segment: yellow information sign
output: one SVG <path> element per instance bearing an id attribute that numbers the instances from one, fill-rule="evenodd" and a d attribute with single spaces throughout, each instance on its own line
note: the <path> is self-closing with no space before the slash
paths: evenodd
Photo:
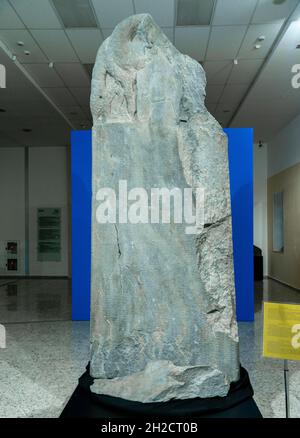
<path id="1" fill-rule="evenodd" d="M 264 322 L 263 345 L 263 355 L 267 357 L 290 360 L 300 360 L 300 305 L 274 303 L 268 302 L 264 302 Z"/>

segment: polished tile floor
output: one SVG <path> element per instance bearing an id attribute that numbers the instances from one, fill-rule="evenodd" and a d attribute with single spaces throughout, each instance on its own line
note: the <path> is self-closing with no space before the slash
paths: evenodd
<path id="1" fill-rule="evenodd" d="M 16 281 L 10 280 L 0 280 L 0 323 L 19 323 L 44 321 L 71 320 L 71 289 L 70 280 L 63 278 L 56 278 L 54 279 L 21 279 Z"/>
<path id="2" fill-rule="evenodd" d="M 267 279 L 262 282 L 255 282 L 255 319 L 254 323 L 239 323 L 240 349 L 240 356 L 242 365 L 246 368 L 249 373 L 252 385 L 255 393 L 254 397 L 264 417 L 271 418 L 280 418 L 285 417 L 285 403 L 283 361 L 272 359 L 262 357 L 263 313 L 262 315 L 263 301 L 279 302 L 300 304 L 300 291 L 295 290 L 272 280 Z M 291 417 L 300 418 L 300 363 L 289 361 Z"/>
<path id="3" fill-rule="evenodd" d="M 0 321 L 6 328 L 6 349 L 0 349 L 0 417 L 58 417 L 76 386 L 78 377 L 82 374 L 89 359 L 89 322 L 70 322 L 70 286 L 68 281 L 63 279 L 43 280 L 32 279 L 15 281 L 0 286 Z M 283 366 L 282 361 L 262 358 L 261 352 L 262 342 L 262 300 L 293 302 L 300 303 L 300 293 L 270 280 L 255 284 L 255 323 L 239 323 L 241 363 L 248 370 L 255 393 L 255 399 L 264 417 L 285 417 L 284 401 Z M 290 375 L 291 409 L 292 416 L 300 418 L 300 363 L 290 361 Z"/>

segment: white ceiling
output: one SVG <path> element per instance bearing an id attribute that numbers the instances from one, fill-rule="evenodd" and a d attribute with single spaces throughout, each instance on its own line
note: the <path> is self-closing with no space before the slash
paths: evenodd
<path id="1" fill-rule="evenodd" d="M 0 63 L 6 65 L 7 84 L 7 88 L 0 90 L 0 108 L 5 108 L 6 112 L 0 114 L 0 145 L 4 147 L 25 145 L 40 146 L 41 144 L 45 146 L 62 145 L 69 144 L 69 129 L 70 127 L 62 117 L 34 86 L 26 79 L 24 75 L 12 61 L 0 51 Z M 24 132 L 23 129 L 31 129 L 31 132 Z"/>
<path id="2" fill-rule="evenodd" d="M 288 24 L 287 29 L 279 43 L 274 53 L 265 65 L 254 86 L 250 89 L 246 99 L 241 105 L 232 124 L 233 127 L 242 126 L 254 126 L 259 135 L 262 140 L 271 138 L 283 127 L 300 112 L 300 90 L 292 87 L 291 83 L 292 75 L 291 70 L 293 65 L 300 63 L 299 49 L 295 49 L 296 45 L 300 43 L 300 22 L 294 21 Z M 300 7 L 298 13 L 300 19 Z"/>
<path id="3" fill-rule="evenodd" d="M 70 128 L 83 129 L 91 127 L 91 118 L 89 108 L 90 78 L 88 71 L 95 58 L 98 47 L 120 20 L 135 13 L 149 12 L 179 50 L 199 60 L 206 70 L 208 83 L 206 103 L 209 109 L 224 126 L 254 126 L 256 139 L 268 140 L 282 126 L 300 111 L 300 98 L 290 84 L 291 77 L 290 66 L 298 62 L 300 51 L 294 48 L 300 43 L 300 25 L 291 21 L 300 18 L 299 0 L 287 0 L 276 6 L 272 0 L 215 0 L 211 24 L 202 26 L 176 26 L 176 0 L 90 0 L 97 22 L 97 28 L 65 28 L 51 0 L 0 0 L 0 40 L 9 53 L 17 55 L 16 64 L 0 48 L 0 62 L 7 67 L 7 89 L 0 89 L 0 108 L 5 108 L 6 112 L 0 112 L 0 146 L 17 145 L 63 145 L 69 142 Z M 253 49 L 262 34 L 265 38 L 260 49 Z M 35 86 L 26 77 L 18 66 L 25 71 Z M 23 133 L 22 128 L 31 128 L 32 132 Z M 23 47 L 18 46 L 17 41 L 25 42 Z M 28 50 L 31 55 L 25 55 L 24 50 Z M 53 68 L 49 68 L 49 62 L 53 62 Z M 238 64 L 234 64 L 234 59 L 238 59 Z"/>

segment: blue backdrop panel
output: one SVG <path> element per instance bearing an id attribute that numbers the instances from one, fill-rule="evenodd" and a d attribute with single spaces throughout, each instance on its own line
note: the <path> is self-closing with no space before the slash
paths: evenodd
<path id="1" fill-rule="evenodd" d="M 236 294 L 236 303 L 237 317 L 238 321 L 253 321 L 254 317 L 254 283 L 253 260 L 253 130 L 250 128 L 230 128 L 225 130 L 228 136 L 229 142 L 229 161 L 233 231 L 233 241 L 235 276 Z"/>
<path id="2" fill-rule="evenodd" d="M 229 139 L 229 159 L 233 231 L 233 239 L 236 293 L 237 317 L 239 321 L 252 321 L 254 317 L 253 264 L 253 136 L 252 128 L 231 128 L 225 130 Z M 91 249 L 91 174 L 92 164 L 91 131 L 73 131 L 72 136 L 71 166 L 72 188 L 72 313 L 73 320 L 89 320 L 90 304 L 90 275 L 91 265 L 90 261 Z"/>
<path id="3" fill-rule="evenodd" d="M 92 159 L 91 136 L 91 131 L 73 131 L 71 135 L 71 173 L 72 219 L 72 320 L 89 320 L 90 316 L 90 279 L 91 265 L 90 261 L 91 249 L 91 204 L 92 192 L 91 188 L 92 174 Z"/>

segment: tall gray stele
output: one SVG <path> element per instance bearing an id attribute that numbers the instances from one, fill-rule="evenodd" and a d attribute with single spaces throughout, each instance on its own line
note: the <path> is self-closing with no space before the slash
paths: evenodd
<path id="1" fill-rule="evenodd" d="M 91 99 L 91 107 L 93 118 L 93 178 L 91 354 L 91 374 L 95 379 L 92 392 L 143 402 L 157 402 L 198 397 L 226 396 L 230 383 L 239 379 L 239 361 L 232 246 L 231 210 L 229 186 L 227 138 L 218 122 L 210 115 L 204 104 L 206 80 L 204 71 L 199 63 L 178 51 L 148 14 L 133 15 L 121 22 L 99 48 L 93 72 Z M 138 223 L 99 223 L 96 218 L 99 201 L 97 194 L 100 188 L 110 187 L 118 193 L 119 180 L 127 180 L 128 190 L 138 186 L 150 193 L 151 188 L 205 188 L 204 226 L 200 234 L 185 234 L 186 224 Z"/>

